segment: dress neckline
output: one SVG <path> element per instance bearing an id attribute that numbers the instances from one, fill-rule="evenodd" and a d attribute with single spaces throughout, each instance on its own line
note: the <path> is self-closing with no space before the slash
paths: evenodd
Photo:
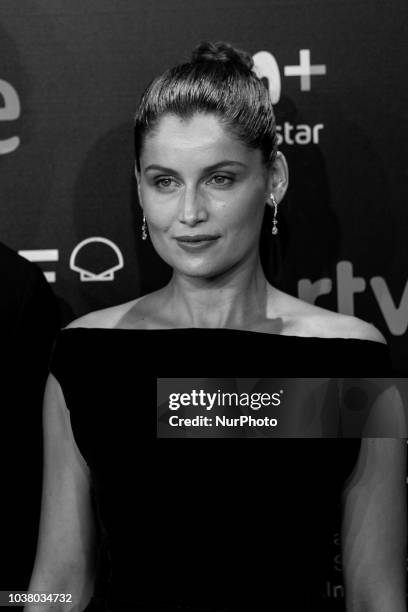
<path id="1" fill-rule="evenodd" d="M 138 328 L 126 328 L 88 327 L 79 327 L 63 328 L 61 332 L 85 331 L 96 332 L 138 332 L 143 333 L 172 332 L 170 333 L 179 332 L 208 332 L 212 333 L 216 332 L 229 333 L 231 332 L 243 334 L 251 334 L 261 336 L 271 336 L 275 338 L 284 338 L 292 340 L 303 340 L 326 341 L 331 340 L 364 343 L 369 343 L 387 347 L 388 344 L 368 339 L 357 338 L 331 337 L 309 336 L 300 336 L 284 334 L 277 334 L 258 331 L 232 328 L 215 328 L 193 327 L 159 328 L 148 329 Z"/>

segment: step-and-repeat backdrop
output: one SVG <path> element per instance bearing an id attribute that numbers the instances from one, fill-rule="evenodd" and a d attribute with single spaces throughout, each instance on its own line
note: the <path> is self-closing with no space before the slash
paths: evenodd
<path id="1" fill-rule="evenodd" d="M 86 0 L 0 0 L 0 240 L 40 266 L 61 302 L 65 322 L 92 310 L 125 301 L 164 285 L 170 274 L 148 243 L 141 240 L 141 215 L 133 172 L 133 115 L 142 91 L 153 77 L 170 66 L 189 59 L 191 50 L 200 40 L 226 40 L 252 53 L 270 89 L 278 120 L 280 147 L 289 161 L 291 185 L 281 209 L 279 287 L 320 306 L 372 321 L 390 342 L 395 369 L 408 372 L 408 189 L 407 170 L 408 148 L 408 59 L 407 46 L 408 6 L 405 0 L 356 0 L 352 3 L 340 0 Z M 334 600 L 342 596 L 338 535 L 333 534 L 333 565 L 328 570 L 326 596 Z"/>

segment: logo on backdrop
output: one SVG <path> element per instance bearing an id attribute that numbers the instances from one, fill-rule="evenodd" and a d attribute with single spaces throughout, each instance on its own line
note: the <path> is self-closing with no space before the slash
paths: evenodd
<path id="1" fill-rule="evenodd" d="M 115 272 L 124 267 L 124 259 L 121 251 L 117 245 L 112 241 L 103 237 L 90 237 L 80 242 L 74 249 L 71 254 L 69 264 L 70 269 L 79 273 L 81 281 L 85 282 L 94 281 L 113 281 Z"/>
<path id="2" fill-rule="evenodd" d="M 267 51 L 260 51 L 253 55 L 254 65 L 254 71 L 259 78 L 266 78 L 268 82 L 268 87 L 272 103 L 275 105 L 279 102 L 281 96 L 282 86 L 281 74 L 278 63 L 273 55 Z M 299 82 L 300 90 L 306 92 L 312 90 L 312 77 L 324 76 L 327 72 L 327 68 L 325 64 L 312 64 L 310 49 L 301 49 L 299 52 L 299 64 L 293 65 L 285 65 L 283 72 L 285 77 L 299 77 Z M 299 145 L 318 144 L 320 137 L 320 131 L 324 128 L 324 124 L 317 124 L 312 126 L 307 124 L 302 124 L 294 125 L 287 121 L 282 125 L 277 125 L 278 145 L 283 143 L 291 145 L 295 144 Z"/>
<path id="3" fill-rule="evenodd" d="M 0 121 L 12 121 L 19 118 L 21 111 L 21 106 L 18 94 L 14 87 L 10 83 L 0 78 L 0 99 L 3 98 L 3 104 L 0 108 Z M 17 135 L 4 140 L 0 139 L 0 155 L 10 153 L 16 150 L 20 144 L 20 139 Z"/>
<path id="4" fill-rule="evenodd" d="M 116 271 L 124 267 L 124 259 L 121 251 L 117 245 L 112 241 L 104 237 L 90 237 L 80 242 L 72 251 L 69 262 L 69 267 L 74 271 L 79 273 L 81 281 L 110 281 L 114 280 L 114 275 Z M 59 261 L 59 249 L 32 249 L 30 250 L 19 250 L 18 254 L 29 261 L 38 264 L 42 264 Z M 56 283 L 56 272 L 43 269 L 43 273 L 46 279 L 50 283 Z"/>
<path id="5" fill-rule="evenodd" d="M 18 254 L 28 260 L 35 263 L 58 262 L 59 260 L 59 249 L 34 249 L 32 250 L 19 250 Z M 44 275 L 48 282 L 52 283 L 56 282 L 56 275 L 55 271 L 43 271 Z"/>
<path id="6" fill-rule="evenodd" d="M 406 284 L 399 304 L 395 303 L 385 279 L 379 275 L 369 279 L 369 284 L 378 306 L 391 333 L 396 336 L 404 335 L 408 328 L 408 281 Z M 354 298 L 355 294 L 366 292 L 367 286 L 366 279 L 354 275 L 353 263 L 349 261 L 338 261 L 336 268 L 337 304 L 337 311 L 343 314 L 354 315 Z M 333 289 L 333 281 L 329 278 L 322 278 L 313 282 L 309 279 L 299 279 L 298 284 L 298 297 L 310 303 L 314 303 L 319 296 L 330 294 Z"/>

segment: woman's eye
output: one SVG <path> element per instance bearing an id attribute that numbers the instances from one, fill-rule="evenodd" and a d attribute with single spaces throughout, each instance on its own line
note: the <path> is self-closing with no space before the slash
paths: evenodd
<path id="1" fill-rule="evenodd" d="M 214 180 L 215 184 L 220 185 L 226 185 L 232 182 L 233 180 L 232 178 L 222 175 L 214 175 L 211 180 Z"/>
<path id="2" fill-rule="evenodd" d="M 164 177 L 166 178 L 162 178 L 155 181 L 155 185 L 161 187 L 165 188 L 170 187 L 171 183 L 173 179 L 168 177 Z"/>

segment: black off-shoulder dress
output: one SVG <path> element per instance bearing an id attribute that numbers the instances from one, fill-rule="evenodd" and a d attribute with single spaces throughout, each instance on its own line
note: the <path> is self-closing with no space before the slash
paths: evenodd
<path id="1" fill-rule="evenodd" d="M 334 562 L 333 536 L 340 527 L 341 489 L 355 467 L 360 447 L 360 439 L 196 439 L 159 439 L 156 434 L 156 377 L 270 377 L 289 376 L 382 377 L 391 374 L 387 345 L 365 340 L 306 338 L 227 329 L 195 329 L 139 330 L 84 328 L 62 329 L 54 348 L 51 371 L 61 385 L 69 413 L 76 447 L 91 470 L 94 511 L 101 538 L 99 567 L 94 597 L 86 610 L 134 611 L 235 611 L 342 610 L 341 588 L 334 595 L 329 580 Z"/>

